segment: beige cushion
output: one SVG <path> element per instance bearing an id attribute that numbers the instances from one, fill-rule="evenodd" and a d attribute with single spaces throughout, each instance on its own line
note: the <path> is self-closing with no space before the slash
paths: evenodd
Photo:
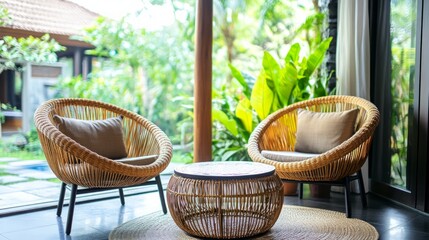
<path id="1" fill-rule="evenodd" d="M 116 160 L 116 161 L 127 164 L 134 165 L 148 165 L 154 162 L 158 157 L 158 155 L 147 155 L 149 156 L 144 156 L 128 158 L 124 158 Z"/>
<path id="2" fill-rule="evenodd" d="M 316 153 L 323 153 L 339 145 L 354 134 L 355 124 L 359 110 L 355 109 L 341 112 L 314 112 L 302 109 L 298 109 L 297 129 L 295 151 L 299 152 Z"/>
<path id="3" fill-rule="evenodd" d="M 280 151 L 276 151 L 262 150 L 261 155 L 268 159 L 277 161 L 282 162 L 294 162 L 301 161 L 318 156 L 320 154 L 304 153 L 300 152 Z"/>
<path id="4" fill-rule="evenodd" d="M 101 120 L 82 120 L 71 118 L 67 118 L 55 115 L 53 120 L 57 123 L 57 128 L 63 133 L 83 146 L 107 158 L 114 159 L 125 158 L 127 154 L 123 138 L 122 121 L 122 117 L 118 117 Z"/>

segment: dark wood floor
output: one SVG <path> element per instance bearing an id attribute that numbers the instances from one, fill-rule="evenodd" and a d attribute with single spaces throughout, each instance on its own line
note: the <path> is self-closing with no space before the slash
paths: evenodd
<path id="1" fill-rule="evenodd" d="M 67 207 L 63 211 L 63 218 L 56 218 L 55 209 L 46 210 L 10 216 L 0 218 L 0 240 L 45 239 L 107 239 L 110 231 L 122 223 L 147 214 L 161 210 L 158 194 L 154 192 L 127 197 L 125 206 L 121 206 L 119 199 L 113 199 L 81 204 L 76 206 L 72 232 L 70 236 L 64 235 L 64 227 L 66 219 Z M 361 219 L 370 223 L 378 230 L 381 239 L 429 239 L 429 216 L 388 201 L 369 193 L 368 198 L 368 208 L 362 209 L 358 195 L 352 195 L 353 217 Z M 331 193 L 330 199 L 322 199 L 310 198 L 307 193 L 301 201 L 298 197 L 285 197 L 284 204 L 320 208 L 344 212 L 344 201 L 343 194 L 337 193 Z"/>
<path id="2" fill-rule="evenodd" d="M 365 210 L 362 207 L 359 195 L 355 194 L 352 194 L 352 217 L 366 221 L 375 227 L 380 235 L 380 239 L 402 239 L 406 240 L 423 239 L 429 239 L 429 215 L 416 211 L 371 194 L 367 194 L 368 206 Z M 309 207 L 320 208 L 342 212 L 345 212 L 344 202 L 344 198 L 343 194 L 330 192 L 330 199 L 318 199 L 309 197 L 309 193 L 305 194 L 303 199 L 301 200 L 297 197 L 285 197 L 285 204 L 297 205 Z"/>

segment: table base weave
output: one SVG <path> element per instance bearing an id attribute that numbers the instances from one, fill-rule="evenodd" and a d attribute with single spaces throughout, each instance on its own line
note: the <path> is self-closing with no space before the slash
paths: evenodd
<path id="1" fill-rule="evenodd" d="M 282 182 L 276 174 L 271 176 L 253 179 L 235 180 L 203 180 L 186 178 L 175 175 L 170 179 L 167 189 L 167 197 L 170 214 L 177 225 L 186 232 L 194 236 L 210 238 L 225 238 L 223 239 L 249 237 L 267 231 L 274 225 L 280 213 L 283 203 L 283 193 Z"/>

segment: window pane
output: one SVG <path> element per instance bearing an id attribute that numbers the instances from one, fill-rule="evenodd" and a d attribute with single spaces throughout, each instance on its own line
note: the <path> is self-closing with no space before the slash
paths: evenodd
<path id="1" fill-rule="evenodd" d="M 408 155 L 408 140 L 409 132 L 412 120 L 414 96 L 413 95 L 415 58 L 416 32 L 416 0 L 392 0 L 391 5 L 391 27 L 392 75 L 392 83 L 391 87 L 392 99 L 391 130 L 390 149 L 391 147 L 391 184 L 403 188 L 408 188 L 407 179 Z"/>

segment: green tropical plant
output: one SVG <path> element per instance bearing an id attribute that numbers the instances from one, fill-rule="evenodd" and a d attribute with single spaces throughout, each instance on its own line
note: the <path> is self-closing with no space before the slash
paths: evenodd
<path id="1" fill-rule="evenodd" d="M 239 102 L 239 95 L 230 95 L 224 89 L 221 91 L 214 91 L 213 93 L 214 99 L 212 112 L 213 126 L 213 139 L 212 143 L 214 156 L 214 160 L 219 160 L 223 161 L 230 160 L 244 161 L 248 158 L 245 146 L 250 135 L 249 126 L 254 126 L 253 119 L 251 119 L 250 125 L 248 121 L 241 121 L 240 118 L 243 114 L 241 110 L 248 111 L 247 109 L 241 109 L 240 105 L 233 104 Z"/>
<path id="2" fill-rule="evenodd" d="M 413 78 L 415 60 L 415 48 L 408 48 L 405 46 L 392 47 L 392 83 L 391 87 L 392 97 L 392 109 L 390 117 L 391 121 L 391 137 L 390 141 L 391 153 L 391 182 L 396 185 L 405 187 L 407 178 L 406 174 L 408 161 L 407 157 L 408 151 L 409 120 L 412 116 L 412 111 L 410 111 L 410 106 L 412 106 L 414 97 L 413 94 L 411 82 Z"/>
<path id="3" fill-rule="evenodd" d="M 56 87 L 59 89 L 57 97 L 80 98 L 94 99 L 113 104 L 126 109 L 136 112 L 140 112 L 141 98 L 139 92 L 130 91 L 129 89 L 124 86 L 126 82 L 121 78 L 94 77 L 89 81 L 84 81 L 81 76 L 62 79 L 60 80 Z M 110 91 L 106 91 L 107 88 Z"/>
<path id="4" fill-rule="evenodd" d="M 4 26 L 10 23 L 11 23 L 11 18 L 9 14 L 8 9 L 4 8 L 5 7 L 0 6 L 0 26 Z"/>
<path id="5" fill-rule="evenodd" d="M 416 1 L 394 1 L 391 6 L 391 39 L 392 47 L 391 51 L 392 55 L 391 62 L 392 66 L 391 79 L 391 112 L 390 116 L 391 136 L 389 140 L 390 150 L 390 183 L 397 186 L 407 188 L 407 169 L 409 166 L 408 156 L 409 140 L 409 128 L 412 127 L 414 94 L 413 93 L 413 87 L 415 79 L 415 73 L 416 43 L 415 34 L 417 14 L 416 7 Z"/>
<path id="6" fill-rule="evenodd" d="M 53 39 L 50 38 L 49 34 L 44 34 L 41 38 L 37 38 L 32 36 L 25 38 L 16 38 L 9 36 L 5 36 L 0 42 L 0 57 L 6 61 L 0 63 L 0 71 L 11 69 L 15 69 L 17 61 L 44 62 L 57 62 L 57 57 L 56 52 L 64 50 L 66 48 L 59 44 Z"/>
<path id="7" fill-rule="evenodd" d="M 171 2 L 180 14 L 179 19 L 170 25 L 163 26 L 158 29 L 153 29 L 137 26 L 133 23 L 130 15 L 119 20 L 99 18 L 94 26 L 89 27 L 80 39 L 91 44 L 96 47 L 85 52 L 95 57 L 91 74 L 84 80 L 80 78 L 66 79 L 58 86 L 58 90 L 64 92 L 70 96 L 92 98 L 118 105 L 135 112 L 152 121 L 163 129 L 175 141 L 180 139 L 180 128 L 176 125 L 187 116 L 187 110 L 179 107 L 171 100 L 180 96 L 187 97 L 192 95 L 193 61 L 194 56 L 193 49 L 193 29 L 187 29 L 185 25 L 192 17 L 193 11 L 189 11 L 190 7 L 187 3 Z M 163 2 L 156 2 L 156 4 L 163 4 Z M 137 9 L 136 12 L 143 11 Z"/>
<path id="8" fill-rule="evenodd" d="M 322 41 L 308 57 L 300 58 L 300 45 L 297 43 L 291 46 L 284 60 L 284 64 L 282 67 L 269 52 L 264 52 L 264 56 L 262 62 L 262 68 L 252 88 L 242 73 L 235 66 L 230 65 L 231 72 L 234 77 L 242 87 L 242 94 L 237 97 L 230 97 L 224 93 L 218 93 L 214 96 L 221 96 L 220 104 L 214 104 L 213 117 L 216 135 L 214 139 L 214 150 L 215 160 L 243 160 L 247 158 L 245 146 L 251 133 L 258 122 L 266 118 L 269 114 L 295 102 L 305 100 L 311 97 L 320 97 L 328 94 L 326 84 L 323 79 L 312 79 L 313 75 L 322 62 L 332 39 L 329 38 Z M 216 131 L 221 127 L 223 131 Z M 236 102 L 233 107 L 231 103 Z"/>
<path id="9" fill-rule="evenodd" d="M 3 111 L 3 110 L 7 110 L 9 106 L 8 104 L 2 103 L 0 101 L 0 124 L 3 123 L 4 123 L 5 119 L 5 117 Z"/>
<path id="10" fill-rule="evenodd" d="M 89 81 L 101 82 L 99 87 L 88 83 L 80 83 L 77 79 L 65 84 L 67 88 L 73 89 L 74 93 L 96 98 L 119 101 L 119 104 L 128 104 L 128 90 L 134 97 L 134 105 L 129 107 L 150 119 L 162 128 L 175 143 L 181 142 L 181 123 L 193 125 L 188 112 L 193 110 L 182 106 L 176 107 L 180 103 L 193 106 L 192 89 L 194 49 L 195 14 L 194 10 L 195 0 L 185 1 L 159 1 L 158 4 L 170 4 L 173 8 L 176 19 L 174 25 L 165 27 L 159 30 L 139 29 L 123 20 L 115 21 L 100 19 L 96 26 L 89 29 L 84 39 L 97 47 L 88 53 L 107 58 L 98 58 L 98 65 L 94 65 Z M 256 63 L 260 61 L 261 49 L 268 49 L 276 59 L 294 41 L 299 41 L 307 35 L 319 43 L 321 39 L 312 34 L 313 27 L 319 23 L 312 17 L 306 20 L 306 25 L 300 27 L 301 22 L 289 17 L 298 12 L 313 12 L 307 6 L 276 1 L 267 2 L 262 0 L 251 1 L 245 0 L 234 1 L 216 0 L 214 4 L 213 48 L 213 87 L 215 92 L 231 98 L 233 102 L 229 103 L 224 96 L 215 105 L 221 109 L 222 102 L 230 105 L 231 114 L 227 113 L 227 118 L 236 118 L 238 132 L 235 137 L 246 136 L 258 120 L 255 115 L 252 123 L 247 117 L 251 105 L 250 90 L 247 101 L 240 102 L 241 94 L 232 97 L 230 89 L 218 90 L 223 84 L 238 85 L 235 81 L 230 81 L 228 63 L 252 73 L 259 71 Z M 255 31 L 252 27 L 257 26 L 262 6 L 269 7 L 275 5 L 263 19 L 262 28 Z M 243 73 L 243 77 L 251 90 L 255 81 L 251 74 Z M 110 89 L 114 89 L 124 96 L 118 100 L 116 94 L 109 98 Z M 172 103 L 171 99 L 192 99 L 192 104 L 180 100 Z M 254 40 L 260 35 L 264 35 L 260 42 Z M 313 48 L 304 46 L 301 53 Z M 270 41 L 276 39 L 276 45 L 270 45 Z M 145 84 L 148 91 L 141 90 Z M 235 109 L 239 101 L 237 115 Z M 88 85 L 90 90 L 84 90 Z M 245 124 L 241 128 L 242 120 Z"/>

